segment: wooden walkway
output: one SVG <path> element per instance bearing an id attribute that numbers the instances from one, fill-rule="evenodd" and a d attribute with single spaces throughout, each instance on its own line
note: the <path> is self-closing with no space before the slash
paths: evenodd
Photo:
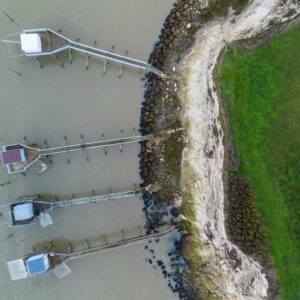
<path id="1" fill-rule="evenodd" d="M 40 35 L 42 39 L 42 52 L 38 53 L 32 53 L 26 52 L 25 55 L 28 56 L 41 56 L 54 55 L 58 53 L 67 49 L 75 51 L 86 55 L 87 56 L 93 56 L 104 59 L 106 61 L 104 62 L 111 61 L 121 64 L 121 66 L 126 65 L 141 70 L 145 70 L 153 73 L 160 77 L 165 77 L 165 74 L 160 70 L 154 67 L 146 62 L 135 59 L 98 48 L 80 43 L 72 40 L 64 36 L 63 35 L 48 28 L 43 28 L 39 29 L 29 29 L 22 32 L 25 34 L 29 34 L 36 33 Z"/>
<path id="2" fill-rule="evenodd" d="M 110 250 L 117 249 L 122 247 L 131 246 L 146 242 L 153 239 L 161 238 L 171 233 L 176 231 L 176 227 L 173 226 L 161 232 L 151 234 L 127 239 L 112 243 L 98 246 L 71 253 L 54 253 L 54 254 L 59 256 L 61 262 L 64 262 L 82 257 L 91 254 L 99 252 L 102 252 Z"/>
<path id="3" fill-rule="evenodd" d="M 61 154 L 80 150 L 84 150 L 92 148 L 98 148 L 111 146 L 116 145 L 121 145 L 135 143 L 152 139 L 154 139 L 154 135 L 147 135 L 143 136 L 137 136 L 114 139 L 102 141 L 98 141 L 89 143 L 85 143 L 73 145 L 69 145 L 58 147 L 44 149 L 40 149 L 39 152 L 40 156 L 45 156 L 57 154 Z"/>

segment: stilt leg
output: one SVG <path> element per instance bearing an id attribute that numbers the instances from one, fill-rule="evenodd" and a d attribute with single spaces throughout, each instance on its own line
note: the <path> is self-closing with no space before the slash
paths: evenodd
<path id="1" fill-rule="evenodd" d="M 120 66 L 119 73 L 119 74 L 118 78 L 121 79 L 122 75 L 123 65 L 122 63 Z"/>
<path id="2" fill-rule="evenodd" d="M 89 67 L 88 63 L 89 57 L 87 53 L 86 55 L 86 61 L 85 68 L 87 71 Z"/>
<path id="3" fill-rule="evenodd" d="M 16 70 L 10 68 L 9 70 L 13 73 L 18 74 L 16 75 L 21 76 L 21 73 L 16 71 Z"/>
<path id="4" fill-rule="evenodd" d="M 105 75 L 106 73 L 107 66 L 108 62 L 106 58 L 104 64 L 103 73 L 101 74 Z"/>
<path id="5" fill-rule="evenodd" d="M 69 61 L 71 65 L 72 63 L 72 51 L 73 50 L 69 49 Z"/>
<path id="6" fill-rule="evenodd" d="M 107 155 L 108 154 L 106 145 L 104 148 L 105 155 Z M 104 133 L 102 134 L 103 140 L 105 140 L 105 136 Z"/>
<path id="7" fill-rule="evenodd" d="M 123 151 L 123 146 L 124 145 L 120 144 L 120 153 L 124 152 Z M 123 138 L 123 130 L 121 130 L 120 138 Z"/>
<path id="8" fill-rule="evenodd" d="M 53 57 L 57 63 L 61 65 L 61 67 L 64 67 L 64 64 L 60 62 L 57 56 L 58 55 L 53 55 Z"/>
<path id="9" fill-rule="evenodd" d="M 43 66 L 40 62 L 39 58 L 35 57 L 35 59 L 38 64 L 40 68 L 43 68 Z"/>

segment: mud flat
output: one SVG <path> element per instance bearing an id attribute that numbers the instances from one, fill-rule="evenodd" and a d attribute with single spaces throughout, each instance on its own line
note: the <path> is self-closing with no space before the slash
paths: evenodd
<path id="1" fill-rule="evenodd" d="M 158 43 L 151 57 L 150 61 L 170 75 L 162 81 L 149 76 L 146 86 L 145 102 L 143 107 L 141 124 L 145 133 L 155 132 L 165 128 L 177 128 L 182 126 L 186 127 L 186 134 L 178 134 L 158 145 L 146 143 L 142 145 L 141 160 L 141 175 L 146 183 L 159 183 L 161 188 L 157 193 L 157 198 L 173 206 L 174 217 L 183 213 L 183 220 L 179 222 L 182 231 L 188 233 L 182 238 L 178 252 L 188 261 L 190 273 L 185 270 L 181 273 L 186 279 L 182 287 L 186 294 L 182 299 L 194 298 L 198 295 L 205 297 L 219 299 L 266 299 L 269 295 L 269 283 L 260 263 L 245 253 L 228 239 L 225 228 L 223 174 L 224 150 L 222 142 L 223 132 L 220 121 L 219 102 L 213 75 L 220 52 L 228 44 L 236 40 L 249 38 L 267 29 L 269 25 L 275 22 L 282 22 L 292 19 L 300 9 L 296 1 L 278 1 L 258 0 L 251 2 L 237 17 L 231 10 L 227 17 L 208 22 L 201 14 L 201 11 L 210 11 L 205 1 L 180 1 L 172 11 L 165 23 Z M 154 230 L 160 225 L 150 219 L 147 230 Z M 190 47 L 187 55 L 182 54 Z"/>

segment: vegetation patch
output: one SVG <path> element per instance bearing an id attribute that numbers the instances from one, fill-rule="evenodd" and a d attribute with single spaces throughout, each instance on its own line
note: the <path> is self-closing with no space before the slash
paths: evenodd
<path id="1" fill-rule="evenodd" d="M 296 26 L 280 34 L 261 47 L 250 50 L 239 45 L 231 47 L 224 58 L 221 68 L 220 82 L 221 92 L 228 114 L 234 149 L 228 149 L 231 159 L 231 168 L 237 170 L 233 173 L 227 172 L 227 182 L 228 210 L 227 225 L 231 238 L 239 244 L 248 253 L 259 256 L 266 246 L 270 251 L 279 274 L 280 294 L 283 299 L 300 299 L 300 225 L 299 221 L 300 211 L 300 104 L 300 74 L 299 70 L 300 56 L 300 27 Z M 265 225 L 269 243 L 264 245 Z M 258 221 L 262 218 L 264 224 Z M 236 226 L 237 219 L 240 225 Z M 239 218 L 235 214 L 240 214 Z"/>

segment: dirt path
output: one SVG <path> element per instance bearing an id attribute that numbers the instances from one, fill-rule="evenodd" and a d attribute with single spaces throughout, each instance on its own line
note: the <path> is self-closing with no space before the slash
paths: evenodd
<path id="1" fill-rule="evenodd" d="M 224 20 L 211 23 L 197 33 L 197 39 L 192 50 L 185 58 L 182 63 L 181 68 L 183 79 L 181 89 L 181 95 L 184 111 L 183 122 L 188 128 L 188 146 L 184 149 L 182 167 L 182 174 L 183 180 L 191 189 L 197 211 L 197 225 L 200 231 L 199 239 L 201 244 L 201 256 L 205 264 L 205 270 L 211 289 L 216 291 L 217 299 L 263 299 L 267 298 L 268 283 L 260 265 L 247 256 L 228 240 L 225 232 L 224 219 L 224 195 L 222 178 L 224 151 L 222 143 L 222 136 L 221 125 L 218 119 L 219 112 L 218 97 L 214 90 L 213 71 L 220 52 L 225 45 L 236 40 L 253 36 L 267 28 L 271 20 L 287 21 L 283 16 L 293 9 L 300 11 L 300 4 L 296 5 L 296 1 L 262 0 L 254 0 L 239 17 L 229 16 Z"/>

